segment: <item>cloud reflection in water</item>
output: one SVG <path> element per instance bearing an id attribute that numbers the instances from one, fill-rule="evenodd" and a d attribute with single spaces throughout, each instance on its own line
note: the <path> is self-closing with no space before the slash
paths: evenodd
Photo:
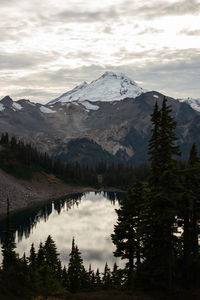
<path id="1" fill-rule="evenodd" d="M 109 201 L 103 193 L 99 194 L 92 192 L 83 195 L 80 202 L 76 202 L 69 210 L 69 203 L 65 202 L 62 208 L 56 209 L 55 210 L 56 204 L 52 204 L 52 212 L 46 220 L 40 219 L 36 225 L 32 230 L 28 238 L 22 237 L 17 246 L 17 252 L 22 256 L 24 252 L 29 255 L 30 246 L 32 242 L 37 249 L 40 242 L 44 242 L 50 233 L 52 237 L 55 240 L 62 262 L 67 265 L 73 236 L 81 252 L 85 267 L 88 267 L 90 263 L 93 269 L 99 268 L 102 272 L 106 261 L 111 268 L 116 260 L 118 265 L 122 265 L 119 259 L 118 259 L 113 256 L 114 246 L 112 243 L 110 235 L 113 231 L 114 225 L 117 220 L 117 216 L 115 209 L 119 207 L 118 202 Z"/>

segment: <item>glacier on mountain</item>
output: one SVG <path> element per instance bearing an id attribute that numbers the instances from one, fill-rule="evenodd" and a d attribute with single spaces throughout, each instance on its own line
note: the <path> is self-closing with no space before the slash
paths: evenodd
<path id="1" fill-rule="evenodd" d="M 71 90 L 65 93 L 59 97 L 49 102 L 48 105 L 53 104 L 59 102 L 71 102 L 78 101 L 79 103 L 85 101 L 95 102 L 100 101 L 106 102 L 115 101 L 119 101 L 125 98 L 134 98 L 146 92 L 146 90 L 140 87 L 131 79 L 122 73 L 117 74 L 113 72 L 105 72 L 101 77 L 93 81 L 89 85 L 85 82 Z"/>

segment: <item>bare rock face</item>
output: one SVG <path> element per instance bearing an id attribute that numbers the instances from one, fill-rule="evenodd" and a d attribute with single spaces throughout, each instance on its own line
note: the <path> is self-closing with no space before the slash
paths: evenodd
<path id="1" fill-rule="evenodd" d="M 148 141 L 151 135 L 151 128 L 150 117 L 156 100 L 160 106 L 164 96 L 156 91 L 148 92 L 137 85 L 134 81 L 122 74 L 117 74 L 110 72 L 106 72 L 103 76 L 89 84 L 85 83 L 51 101 L 46 105 L 31 102 L 27 100 L 20 100 L 16 102 L 7 96 L 0 101 L 0 132 L 7 132 L 22 139 L 34 143 L 42 151 L 47 151 L 51 154 L 66 160 L 88 163 L 97 163 L 104 160 L 110 162 L 119 161 L 130 162 L 137 164 L 147 161 L 147 149 Z M 200 149 L 200 137 L 199 133 L 200 121 L 200 113 L 192 108 L 189 104 L 168 97 L 168 102 L 172 107 L 174 116 L 177 122 L 177 133 L 183 154 L 183 158 L 187 157 L 189 149 L 194 141 Z"/>

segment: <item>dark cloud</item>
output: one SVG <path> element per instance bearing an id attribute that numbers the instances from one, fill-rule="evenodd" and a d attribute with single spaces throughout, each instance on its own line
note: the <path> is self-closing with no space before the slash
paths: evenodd
<path id="1" fill-rule="evenodd" d="M 182 34 L 190 36 L 200 36 L 200 29 L 188 30 L 190 29 L 184 29 L 180 31 L 180 34 Z"/>
<path id="2" fill-rule="evenodd" d="M 200 12 L 200 2 L 197 0 L 182 0 L 172 3 L 170 3 L 166 1 L 160 1 L 149 2 L 148 4 L 140 5 L 139 7 L 135 7 L 134 3 L 128 0 L 121 7 L 122 12 L 129 15 L 138 16 L 143 17 L 148 19 L 151 18 L 159 18 L 165 16 L 179 16 L 189 14 L 194 15 L 198 15 Z M 126 9 L 128 6 L 128 10 Z"/>
<path id="3" fill-rule="evenodd" d="M 159 60 L 153 62 L 149 62 L 144 66 L 137 66 L 132 73 L 133 79 L 135 75 L 136 80 L 142 81 L 145 85 L 144 87 L 150 90 L 155 90 L 160 91 L 170 96 L 175 97 L 185 97 L 189 96 L 199 98 L 200 96 L 200 89 L 199 87 L 200 75 L 198 70 L 200 69 L 200 53 L 198 53 L 192 49 L 188 49 L 190 50 L 175 51 L 167 53 L 167 50 L 158 54 Z M 131 73 L 130 68 L 127 72 Z"/>
<path id="4" fill-rule="evenodd" d="M 28 68 L 29 69 L 32 67 L 37 65 L 37 66 L 48 62 L 52 60 L 52 56 L 49 56 L 45 54 L 39 53 L 1 53 L 0 56 L 0 64 L 1 72 L 3 68 L 5 70 L 12 69 L 10 70 L 17 69 L 24 69 Z"/>
<path id="5" fill-rule="evenodd" d="M 115 19 L 119 16 L 120 12 L 116 12 L 118 11 L 113 7 L 110 7 L 106 10 L 98 10 L 91 12 L 87 11 L 69 10 L 71 9 L 63 10 L 62 12 L 55 14 L 50 17 L 50 21 L 51 20 L 59 22 L 64 22 L 87 23 L 99 22 L 112 19 L 114 20 Z"/>
<path id="6" fill-rule="evenodd" d="M 149 19 L 155 18 L 159 18 L 165 16 L 179 16 L 189 14 L 194 15 L 198 15 L 200 12 L 200 4 L 198 0 L 182 0 L 172 3 L 165 1 L 142 2 L 145 3 L 141 5 L 140 2 L 127 0 L 118 5 L 108 5 L 107 9 L 104 8 L 92 11 L 84 10 L 76 8 L 72 9 L 65 9 L 58 13 L 46 16 L 40 14 L 41 21 L 45 24 L 57 22 L 72 23 L 85 23 L 104 22 L 108 22 L 112 21 L 116 22 L 119 18 L 124 17 L 131 17 Z M 108 26 L 108 33 L 110 29 Z"/>

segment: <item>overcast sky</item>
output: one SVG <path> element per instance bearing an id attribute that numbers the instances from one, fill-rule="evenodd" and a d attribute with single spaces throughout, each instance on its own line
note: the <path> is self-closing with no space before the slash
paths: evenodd
<path id="1" fill-rule="evenodd" d="M 176 98 L 189 97 L 200 98 L 200 0 L 146 0 L 103 0 L 99 1 L 91 0 L 0 0 L 0 96 L 10 95 L 15 100 L 22 98 L 26 98 L 32 101 L 46 103 L 84 81 L 89 82 L 99 77 L 106 71 L 122 72 L 133 79 L 141 86 L 149 90 L 156 90 Z"/>

